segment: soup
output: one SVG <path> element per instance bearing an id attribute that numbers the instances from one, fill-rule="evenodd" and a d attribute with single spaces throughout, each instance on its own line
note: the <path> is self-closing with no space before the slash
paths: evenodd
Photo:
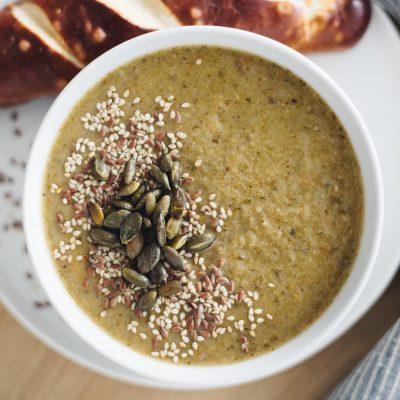
<path id="1" fill-rule="evenodd" d="M 112 72 L 94 86 L 73 109 L 58 135 L 50 156 L 44 183 L 44 218 L 50 251 L 66 289 L 85 313 L 103 329 L 135 351 L 182 364 L 230 363 L 273 350 L 302 332 L 328 307 L 348 276 L 357 253 L 363 221 L 363 192 L 359 166 L 351 144 L 340 122 L 319 95 L 292 73 L 262 58 L 228 49 L 200 46 L 169 49 L 137 59 Z"/>

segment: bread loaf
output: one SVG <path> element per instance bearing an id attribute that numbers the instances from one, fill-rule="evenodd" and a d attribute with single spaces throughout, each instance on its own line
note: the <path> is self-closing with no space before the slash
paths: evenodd
<path id="1" fill-rule="evenodd" d="M 356 44 L 367 28 L 371 12 L 370 0 L 289 0 L 285 1 L 275 0 L 24 0 L 0 11 L 0 106 L 26 101 L 39 96 L 56 93 L 85 65 L 112 47 L 124 41 L 150 31 L 182 25 L 220 25 L 252 31 L 277 40 L 303 52 L 341 49 Z"/>

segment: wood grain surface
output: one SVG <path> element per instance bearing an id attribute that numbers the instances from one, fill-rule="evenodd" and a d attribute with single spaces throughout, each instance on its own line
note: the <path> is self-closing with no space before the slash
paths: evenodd
<path id="1" fill-rule="evenodd" d="M 295 368 L 271 378 L 251 384 L 228 389 L 203 392 L 180 392 L 153 390 L 121 383 L 93 373 L 76 365 L 49 349 L 23 329 L 4 308 L 0 306 L 0 400 L 68 400 L 107 400 L 113 399 L 148 400 L 233 400 L 237 399 L 266 400 L 303 400 L 324 399 L 333 387 L 344 378 L 382 336 L 385 332 L 400 316 L 400 273 L 382 297 L 366 316 L 341 338 L 319 354 Z"/>

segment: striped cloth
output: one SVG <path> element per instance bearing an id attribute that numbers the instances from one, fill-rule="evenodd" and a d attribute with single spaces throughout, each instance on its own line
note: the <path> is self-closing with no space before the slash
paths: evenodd
<path id="1" fill-rule="evenodd" d="M 360 363 L 353 371 L 334 391 L 328 398 L 328 400 L 400 400 L 400 319 L 396 324 L 392 327 L 365 358 Z"/>

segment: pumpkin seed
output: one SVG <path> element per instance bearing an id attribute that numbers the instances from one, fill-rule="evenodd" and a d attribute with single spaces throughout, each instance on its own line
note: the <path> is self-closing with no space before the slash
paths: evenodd
<path id="1" fill-rule="evenodd" d="M 143 217 L 142 221 L 142 225 L 144 229 L 150 229 L 152 226 L 152 224 L 149 218 L 145 217 Z"/>
<path id="2" fill-rule="evenodd" d="M 157 219 L 160 214 L 165 218 L 169 210 L 171 200 L 169 195 L 164 195 L 159 201 L 157 204 L 153 213 L 153 222 L 154 224 L 157 220 Z"/>
<path id="3" fill-rule="evenodd" d="M 140 183 L 136 181 L 132 181 L 132 182 L 122 187 L 118 192 L 116 196 L 118 197 L 122 197 L 129 196 L 137 192 L 140 186 Z"/>
<path id="4" fill-rule="evenodd" d="M 120 245 L 120 242 L 118 236 L 113 233 L 107 231 L 102 229 L 97 228 L 93 228 L 90 232 L 90 237 L 93 241 L 94 243 L 110 247 L 111 248 L 115 248 Z"/>
<path id="5" fill-rule="evenodd" d="M 107 165 L 105 163 L 102 159 L 96 159 L 93 164 L 92 173 L 93 177 L 98 180 L 105 181 L 109 179 L 110 175 L 110 167 Z"/>
<path id="6" fill-rule="evenodd" d="M 166 260 L 171 266 L 172 267 L 181 271 L 184 271 L 184 260 L 182 256 L 178 254 L 176 250 L 169 246 L 163 246 L 162 249 L 163 254 Z"/>
<path id="7" fill-rule="evenodd" d="M 177 250 L 181 249 L 186 243 L 188 238 L 188 237 L 185 233 L 184 235 L 180 235 L 174 238 L 169 245 L 174 249 Z"/>
<path id="8" fill-rule="evenodd" d="M 124 209 L 130 211 L 134 210 L 133 209 L 133 207 L 131 203 L 127 201 L 115 199 L 114 198 L 111 202 L 114 206 L 120 209 Z"/>
<path id="9" fill-rule="evenodd" d="M 174 238 L 179 234 L 182 222 L 182 221 L 179 217 L 179 219 L 172 217 L 170 217 L 166 225 L 165 231 L 166 231 L 167 236 L 168 240 L 172 240 Z"/>
<path id="10" fill-rule="evenodd" d="M 143 195 L 142 197 L 136 205 L 134 206 L 133 211 L 138 211 L 142 209 L 145 205 L 146 201 L 146 195 Z"/>
<path id="11" fill-rule="evenodd" d="M 145 196 L 145 210 L 147 215 L 149 216 L 153 213 L 156 206 L 156 198 L 154 193 L 152 192 L 148 192 Z"/>
<path id="12" fill-rule="evenodd" d="M 199 252 L 206 249 L 212 245 L 216 238 L 213 234 L 209 233 L 205 233 L 201 234 L 196 234 L 189 238 L 186 244 L 186 249 L 190 252 Z"/>
<path id="13" fill-rule="evenodd" d="M 146 288 L 150 285 L 150 281 L 149 280 L 146 276 L 141 274 L 130 268 L 123 268 L 122 271 L 122 276 L 127 280 L 132 283 L 137 287 Z"/>
<path id="14" fill-rule="evenodd" d="M 177 280 L 173 280 L 166 283 L 166 284 L 162 286 L 158 289 L 158 293 L 160 296 L 169 297 L 177 294 L 181 292 L 183 289 L 181 282 Z"/>
<path id="15" fill-rule="evenodd" d="M 160 248 L 155 242 L 151 243 L 142 251 L 138 257 L 138 264 L 137 266 L 140 272 L 146 274 L 152 270 L 160 259 Z"/>
<path id="16" fill-rule="evenodd" d="M 168 274 L 164 266 L 159 261 L 155 267 L 150 273 L 149 277 L 152 282 L 157 285 L 163 285 L 167 282 Z"/>
<path id="17" fill-rule="evenodd" d="M 145 192 L 145 187 L 142 185 L 141 184 L 133 195 L 131 199 L 131 202 L 133 206 L 137 206 L 136 205 L 142 197 Z"/>
<path id="18" fill-rule="evenodd" d="M 88 209 L 92 220 L 95 225 L 100 226 L 103 224 L 104 218 L 104 214 L 102 209 L 97 203 L 89 202 L 88 205 Z"/>
<path id="19" fill-rule="evenodd" d="M 138 213 L 134 213 L 129 215 L 122 221 L 120 231 L 120 235 L 121 243 L 126 244 L 132 240 L 139 232 L 142 224 L 142 216 Z"/>
<path id="20" fill-rule="evenodd" d="M 170 178 L 171 184 L 176 190 L 179 186 L 181 177 L 183 172 L 181 166 L 179 162 L 174 162 L 172 165 L 170 173 Z"/>
<path id="21" fill-rule="evenodd" d="M 172 164 L 173 163 L 172 159 L 170 155 L 164 153 L 160 158 L 159 163 L 160 168 L 162 171 L 167 173 L 168 172 L 171 170 Z"/>
<path id="22" fill-rule="evenodd" d="M 136 171 L 136 167 L 135 160 L 132 158 L 131 157 L 125 165 L 123 173 L 123 180 L 125 184 L 125 185 L 129 185 L 132 181 L 135 175 Z"/>
<path id="23" fill-rule="evenodd" d="M 166 243 L 166 231 L 165 220 L 162 214 L 160 214 L 157 219 L 156 224 L 156 234 L 158 242 L 161 245 L 159 246 L 164 246 Z"/>
<path id="24" fill-rule="evenodd" d="M 151 309 L 153 307 L 157 300 L 157 291 L 155 290 L 150 290 L 143 294 L 140 298 L 138 302 L 136 303 L 135 310 L 147 311 Z"/>
<path id="25" fill-rule="evenodd" d="M 151 171 L 153 176 L 157 183 L 158 183 L 167 189 L 170 190 L 170 186 L 167 174 L 161 171 L 160 168 L 153 164 L 151 167 Z"/>
<path id="26" fill-rule="evenodd" d="M 171 215 L 172 215 L 178 218 L 182 218 L 184 216 L 186 209 L 186 200 L 184 192 L 181 188 L 172 191 L 171 198 Z"/>
<path id="27" fill-rule="evenodd" d="M 109 228 L 110 229 L 120 229 L 122 222 L 127 216 L 131 214 L 130 212 L 124 209 L 119 210 L 111 212 L 105 218 L 103 223 L 105 227 Z"/>
<path id="28" fill-rule="evenodd" d="M 128 257 L 132 259 L 137 257 L 140 253 L 143 248 L 144 244 L 144 237 L 143 233 L 139 232 L 131 241 L 126 244 L 126 249 Z"/>

